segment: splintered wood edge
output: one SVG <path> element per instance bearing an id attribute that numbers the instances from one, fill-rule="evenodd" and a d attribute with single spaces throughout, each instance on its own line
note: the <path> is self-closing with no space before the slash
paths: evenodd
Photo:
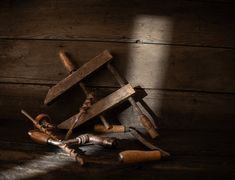
<path id="1" fill-rule="evenodd" d="M 126 100 L 136 92 L 130 84 L 127 84 L 111 94 L 98 101 L 91 106 L 87 111 L 84 119 L 78 122 L 75 127 L 76 127 L 82 124 L 109 109 L 120 104 L 121 103 Z M 78 114 L 75 114 L 75 115 L 66 120 L 57 126 L 58 128 L 63 129 L 69 129 L 71 125 L 77 117 Z"/>
<path id="2" fill-rule="evenodd" d="M 98 69 L 106 63 L 112 59 L 112 55 L 110 54 L 108 50 L 104 50 L 104 51 L 80 67 L 80 68 L 65 78 L 59 82 L 49 90 L 43 103 L 47 105 L 57 98 L 67 91 L 69 89 L 86 77 Z"/>

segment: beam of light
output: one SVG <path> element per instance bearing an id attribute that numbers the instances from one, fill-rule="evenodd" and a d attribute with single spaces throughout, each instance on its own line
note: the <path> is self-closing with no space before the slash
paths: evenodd
<path id="1" fill-rule="evenodd" d="M 60 169 L 64 166 L 71 164 L 72 161 L 68 160 L 67 156 L 63 155 L 64 156 L 54 157 L 56 156 L 53 152 L 52 154 L 40 156 L 38 158 L 30 160 L 23 164 L 17 165 L 10 169 L 0 172 L 0 179 L 7 179 L 11 180 L 26 179 L 31 178 L 46 174 L 53 170 Z"/>
<path id="2" fill-rule="evenodd" d="M 164 89 L 165 85 L 170 62 L 171 46 L 169 45 L 172 41 L 172 36 L 174 25 L 174 21 L 171 17 L 167 16 L 147 15 L 142 14 L 135 17 L 133 21 L 132 37 L 131 38 L 136 40 L 136 44 L 132 44 L 129 49 L 129 53 L 127 59 L 125 75 L 127 79 L 134 87 L 139 86 L 145 89 L 150 93 L 145 99 L 157 99 L 156 101 L 150 100 L 150 104 L 148 103 L 151 109 L 158 113 L 161 111 L 162 101 L 162 96 L 161 91 L 156 91 L 157 90 Z M 155 89 L 154 93 L 150 90 Z"/>
<path id="3" fill-rule="evenodd" d="M 166 42 L 167 41 L 171 41 L 172 35 L 173 22 L 171 18 L 162 16 L 140 15 L 134 19 L 134 23 L 132 33 L 132 38 L 137 37 L 140 43 L 141 44 L 137 43 L 130 48 L 129 53 L 128 61 L 125 74 L 126 76 L 134 86 L 141 86 L 144 88 L 152 88 L 161 87 L 165 80 L 166 72 L 168 68 L 169 61 L 170 47 L 169 45 L 161 45 L 162 41 Z"/>

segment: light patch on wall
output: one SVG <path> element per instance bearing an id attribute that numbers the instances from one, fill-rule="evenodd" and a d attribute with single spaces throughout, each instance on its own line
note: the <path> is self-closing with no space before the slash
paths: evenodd
<path id="1" fill-rule="evenodd" d="M 169 17 L 165 16 L 143 15 L 138 15 L 134 20 L 133 25 L 132 34 L 131 38 L 135 40 L 136 44 L 130 46 L 128 57 L 128 62 L 126 62 L 126 70 L 125 75 L 127 79 L 134 87 L 139 86 L 145 89 L 157 89 L 159 90 L 164 89 L 164 84 L 165 84 L 168 71 L 170 48 L 172 47 L 166 44 L 170 44 L 172 40 L 173 26 L 173 20 Z M 161 108 L 162 101 L 159 99 L 151 104 L 151 109 L 155 112 L 159 112 Z M 145 99 L 149 97 L 149 95 L 154 99 L 153 95 L 148 94 L 148 95 Z M 153 93 L 153 91 L 149 91 L 149 93 Z M 152 102 L 152 100 L 149 101 Z"/>
<path id="2" fill-rule="evenodd" d="M 149 88 L 162 89 L 162 85 L 164 84 L 165 78 L 167 71 L 169 62 L 170 46 L 165 44 L 160 43 L 163 39 L 171 42 L 172 34 L 173 22 L 170 18 L 162 16 L 141 15 L 135 18 L 132 33 L 132 38 L 136 38 L 142 43 L 137 43 L 134 45 L 130 46 L 128 57 L 128 61 L 126 64 L 126 70 L 125 75 L 132 85 L 136 86 L 140 86 L 143 88 Z"/>
<path id="3" fill-rule="evenodd" d="M 150 43 L 170 43 L 172 39 L 173 19 L 167 16 L 143 15 L 139 15 L 134 18 L 132 31 L 131 36 L 132 38 L 141 41 L 139 42 Z"/>

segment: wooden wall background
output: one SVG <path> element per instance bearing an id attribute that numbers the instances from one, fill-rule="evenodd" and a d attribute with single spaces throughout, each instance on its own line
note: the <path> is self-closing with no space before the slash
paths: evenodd
<path id="1" fill-rule="evenodd" d="M 234 127 L 235 105 L 235 24 L 234 1 L 219 1 L 181 0 L 172 2 L 168 0 L 160 1 L 121 0 L 117 1 L 99 0 L 79 1 L 81 0 L 15 1 L 0 1 L 0 118 L 1 134 L 5 135 L 6 129 L 15 128 L 15 132 L 23 133 L 23 129 L 29 126 L 20 113 L 21 107 L 34 115 L 43 112 L 49 113 L 56 122 L 60 122 L 78 110 L 79 100 L 83 96 L 78 87 L 54 104 L 49 107 L 43 105 L 44 98 L 49 88 L 68 75 L 58 58 L 58 51 L 62 49 L 68 51 L 78 67 L 105 49 L 109 49 L 114 56 L 113 63 L 132 85 L 137 87 L 138 92 L 147 92 L 140 104 L 145 107 L 160 130 L 167 130 L 171 132 L 167 147 L 177 154 L 180 143 L 181 153 L 192 150 L 190 155 L 200 153 L 204 156 L 214 152 L 219 152 L 234 157 L 234 147 L 232 143 Z M 100 96 L 115 89 L 118 85 L 105 70 L 101 70 L 95 77 L 86 79 L 87 85 L 101 91 Z M 127 108 L 118 119 L 128 124 L 135 122 L 132 108 Z M 216 143 L 218 139 L 223 145 L 219 150 Z M 186 143 L 192 143 L 189 137 L 193 138 L 195 143 L 185 147 Z M 13 140 L 17 141 L 12 132 L 8 132 Z M 217 140 L 212 138 L 220 136 Z M 115 115 L 110 117 L 115 120 Z"/>
<path id="2" fill-rule="evenodd" d="M 0 7 L 0 39 L 0 118 L 15 121 L 22 118 L 19 112 L 22 107 L 35 114 L 42 112 L 49 112 L 57 121 L 61 121 L 72 113 L 76 112 L 79 104 L 76 100 L 64 98 L 63 102 L 47 107 L 43 106 L 43 100 L 49 88 L 67 75 L 58 58 L 58 50 L 63 49 L 69 52 L 79 66 L 105 49 L 109 49 L 114 56 L 114 63 L 121 72 L 133 86 L 143 88 L 148 94 L 143 100 L 159 119 L 155 120 L 160 128 L 177 129 L 208 129 L 213 130 L 218 129 L 222 130 L 233 129 L 235 108 L 235 76 L 234 72 L 235 68 L 235 42 L 234 4 L 230 2 L 224 2 L 178 1 L 173 3 L 169 1 L 149 1 L 148 3 L 140 1 L 101 1 L 97 0 L 91 1 L 61 1 L 2 1 Z M 95 78 L 87 80 L 87 84 L 96 88 L 111 88 L 118 87 L 117 83 L 102 70 Z M 130 119 L 130 111 L 122 119 Z M 63 103 L 69 104 L 66 108 Z"/>

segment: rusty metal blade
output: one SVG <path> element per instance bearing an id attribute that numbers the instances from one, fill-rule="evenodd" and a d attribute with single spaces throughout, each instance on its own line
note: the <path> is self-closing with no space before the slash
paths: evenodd
<path id="1" fill-rule="evenodd" d="M 107 49 L 100 54 L 89 61 L 80 68 L 58 83 L 49 90 L 47 95 L 44 101 L 44 104 L 48 104 L 50 103 L 64 93 L 69 89 L 78 83 L 83 79 L 95 71 L 110 60 L 112 59 L 112 56 Z"/>
<path id="2" fill-rule="evenodd" d="M 140 142 L 147 147 L 152 150 L 159 150 L 162 154 L 166 156 L 170 156 L 171 155 L 167 152 L 161 149 L 148 141 L 143 137 L 142 137 L 138 131 L 134 128 L 133 127 L 129 127 L 129 130 L 134 137 Z"/>
<path id="3" fill-rule="evenodd" d="M 93 104 L 87 111 L 87 112 L 85 115 L 84 119 L 83 119 L 77 123 L 75 127 L 76 127 L 82 124 L 96 116 L 101 114 L 103 112 L 121 103 L 126 100 L 132 95 L 136 92 L 135 91 L 129 83 L 121 88 L 109 95 Z M 63 129 L 69 129 L 74 121 L 75 121 L 78 115 L 79 114 L 76 114 L 65 121 L 58 125 L 58 128 Z"/>

